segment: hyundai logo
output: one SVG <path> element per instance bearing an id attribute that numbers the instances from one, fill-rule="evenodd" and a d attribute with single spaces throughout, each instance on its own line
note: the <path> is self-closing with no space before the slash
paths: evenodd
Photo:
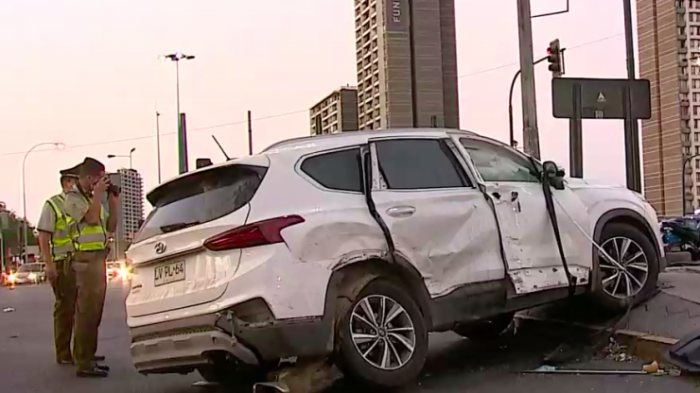
<path id="1" fill-rule="evenodd" d="M 166 250 L 166 246 L 164 242 L 159 242 L 155 244 L 154 249 L 156 253 L 157 254 L 161 254 L 165 252 Z"/>

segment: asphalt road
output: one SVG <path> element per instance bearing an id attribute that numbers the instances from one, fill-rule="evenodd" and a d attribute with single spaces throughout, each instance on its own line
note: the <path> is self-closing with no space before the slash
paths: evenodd
<path id="1" fill-rule="evenodd" d="M 223 392 L 223 388 L 204 388 L 192 386 L 198 379 L 197 374 L 142 376 L 134 371 L 129 356 L 129 337 L 125 322 L 125 312 L 123 304 L 126 288 L 117 283 L 110 286 L 100 335 L 99 354 L 105 355 L 112 370 L 109 378 L 100 380 L 75 379 L 73 368 L 55 365 L 52 344 L 52 294 L 49 285 L 20 287 L 12 291 L 0 287 L 0 310 L 11 306 L 15 312 L 0 312 L 0 392 L 112 393 L 145 392 L 152 393 Z M 401 392 L 481 392 L 485 393 L 516 392 L 558 393 L 564 391 L 574 393 L 584 392 L 647 393 L 664 391 L 673 393 L 697 392 L 700 384 L 696 381 L 680 377 L 625 376 L 615 375 L 553 375 L 523 374 L 518 371 L 539 367 L 544 354 L 560 344 L 554 340 L 520 333 L 490 345 L 476 345 L 451 333 L 431 334 L 431 350 L 429 360 L 423 374 L 416 383 L 401 390 Z M 610 369 L 640 369 L 639 363 L 624 364 L 594 359 L 580 359 L 580 364 L 568 364 L 567 368 Z M 329 391 L 336 393 L 355 391 L 341 382 Z"/>

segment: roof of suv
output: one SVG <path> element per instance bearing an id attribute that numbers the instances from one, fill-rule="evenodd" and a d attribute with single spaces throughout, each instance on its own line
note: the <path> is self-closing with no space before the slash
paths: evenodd
<path id="1" fill-rule="evenodd" d="M 263 165 L 267 160 L 266 155 L 284 152 L 306 150 L 317 151 L 363 144 L 369 139 L 375 137 L 391 137 L 411 135 L 428 137 L 433 136 L 438 137 L 443 136 L 447 133 L 468 136 L 473 136 L 492 140 L 497 143 L 502 143 L 470 131 L 452 129 L 430 128 L 407 128 L 405 129 L 393 129 L 350 131 L 334 134 L 293 138 L 274 143 L 256 155 L 240 157 L 185 173 L 167 180 L 150 190 L 147 194 L 151 194 L 155 190 L 180 178 L 192 175 L 193 173 L 202 172 L 238 163 L 244 164 Z"/>
<path id="2" fill-rule="evenodd" d="M 424 136 L 440 136 L 446 133 L 461 134 L 473 136 L 480 136 L 474 132 L 452 129 L 430 128 L 407 128 L 405 129 L 362 130 L 360 131 L 350 131 L 334 134 L 301 137 L 284 140 L 271 145 L 262 151 L 261 154 L 292 149 L 309 148 L 321 150 L 325 148 L 338 146 L 359 144 L 364 143 L 370 138 L 377 137 L 388 137 L 414 134 Z"/>

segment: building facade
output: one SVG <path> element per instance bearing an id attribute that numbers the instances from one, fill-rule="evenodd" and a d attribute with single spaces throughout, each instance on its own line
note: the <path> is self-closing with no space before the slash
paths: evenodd
<path id="1" fill-rule="evenodd" d="M 113 183 L 121 188 L 118 227 L 114 239 L 114 259 L 121 259 L 124 253 L 133 240 L 140 227 L 144 219 L 144 197 L 143 184 L 141 176 L 135 169 L 118 169 L 117 176 L 113 178 Z"/>
<path id="2" fill-rule="evenodd" d="M 690 157 L 700 153 L 700 34 L 700 0 L 637 0 L 637 22 L 639 46 L 639 73 L 641 78 L 650 80 L 652 117 L 642 121 L 642 154 L 645 197 L 655 208 L 659 217 L 673 217 L 683 214 L 683 199 L 687 213 L 700 206 L 700 159 Z M 682 165 L 688 159 L 684 175 Z M 685 190 L 681 189 L 685 179 Z"/>
<path id="3" fill-rule="evenodd" d="M 358 130 L 358 114 L 357 91 L 355 87 L 346 86 L 334 91 L 315 105 L 310 110 L 310 123 L 311 135 L 331 134 L 346 131 L 353 131 Z"/>
<path id="4" fill-rule="evenodd" d="M 359 129 L 378 129 L 404 127 L 436 127 L 459 128 L 459 112 L 455 12 L 454 0 L 355 0 L 356 43 L 358 91 Z"/>

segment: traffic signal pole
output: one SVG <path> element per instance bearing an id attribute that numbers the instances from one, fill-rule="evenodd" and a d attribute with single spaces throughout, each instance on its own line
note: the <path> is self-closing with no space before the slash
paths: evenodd
<path id="1" fill-rule="evenodd" d="M 627 188 L 642 193 L 642 188 L 640 154 L 640 147 L 638 127 L 638 121 L 631 116 L 631 95 L 628 88 L 626 94 L 626 104 L 628 115 L 625 121 L 625 130 L 624 135 L 626 159 L 626 172 Z M 624 10 L 627 63 L 628 79 L 632 80 L 636 79 L 632 21 L 631 0 L 623 0 Z M 684 209 L 686 204 L 685 189 L 682 189 L 682 202 Z M 684 172 L 681 176 L 686 176 Z"/>
<path id="2" fill-rule="evenodd" d="M 519 44 L 521 77 L 522 115 L 523 121 L 524 151 L 536 159 L 540 159 L 540 150 L 539 135 L 537 125 L 536 93 L 535 88 L 535 81 L 533 57 L 532 26 L 530 0 L 517 0 Z"/>

